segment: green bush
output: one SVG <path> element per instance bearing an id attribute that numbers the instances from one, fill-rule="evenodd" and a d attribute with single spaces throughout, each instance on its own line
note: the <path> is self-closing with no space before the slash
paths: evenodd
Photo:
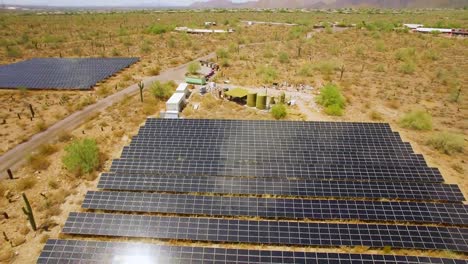
<path id="1" fill-rule="evenodd" d="M 257 75 L 261 75 L 264 82 L 269 84 L 274 82 L 277 78 L 278 77 L 278 73 L 276 69 L 274 67 L 270 66 L 263 66 L 262 68 L 261 66 L 257 72 Z"/>
<path id="2" fill-rule="evenodd" d="M 343 110 L 345 106 L 345 99 L 341 93 L 339 87 L 333 84 L 327 84 L 322 88 L 319 96 L 317 96 L 316 101 L 319 104 L 325 107 L 325 113 L 331 115 L 335 115 L 340 116 L 343 114 Z"/>
<path id="3" fill-rule="evenodd" d="M 227 50 L 223 49 L 219 49 L 216 51 L 216 55 L 218 58 L 225 59 L 229 58 L 229 54 Z"/>
<path id="4" fill-rule="evenodd" d="M 165 33 L 170 31 L 174 29 L 173 28 L 172 26 L 158 24 L 154 24 L 152 25 L 146 29 L 145 33 L 153 34 L 157 35 Z"/>
<path id="5" fill-rule="evenodd" d="M 9 46 L 7 47 L 6 48 L 6 55 L 11 58 L 18 58 L 22 56 L 22 52 L 18 48 Z"/>
<path id="6" fill-rule="evenodd" d="M 440 151 L 446 154 L 450 155 L 457 152 L 463 152 L 464 146 L 464 136 L 460 134 L 451 133 L 447 132 L 441 132 L 431 137 L 427 142 L 427 144 Z"/>
<path id="7" fill-rule="evenodd" d="M 276 104 L 271 108 L 271 112 L 274 118 L 278 120 L 286 117 L 287 113 L 287 110 L 285 105 L 283 104 Z"/>
<path id="8" fill-rule="evenodd" d="M 334 73 L 335 71 L 335 70 L 339 69 L 339 66 L 337 62 L 335 61 L 319 61 L 314 67 L 314 69 L 325 75 L 330 75 Z"/>
<path id="9" fill-rule="evenodd" d="M 99 149 L 95 140 L 93 139 L 86 138 L 81 140 L 75 140 L 64 148 L 66 153 L 62 160 L 67 170 L 75 172 L 79 175 L 83 173 L 89 173 L 95 170 L 99 165 Z"/>
<path id="10" fill-rule="evenodd" d="M 150 90 L 151 94 L 157 99 L 165 100 L 169 99 L 172 95 L 174 91 L 174 84 L 170 82 L 164 84 L 158 81 L 156 81 L 151 85 Z"/>
<path id="11" fill-rule="evenodd" d="M 330 105 L 325 108 L 325 113 L 332 116 L 342 116 L 343 114 L 343 110 L 339 105 L 333 104 L 335 105 Z"/>
<path id="12" fill-rule="evenodd" d="M 415 58 L 416 56 L 416 52 L 415 48 L 401 48 L 395 53 L 395 57 L 397 60 L 404 61 L 411 60 Z"/>
<path id="13" fill-rule="evenodd" d="M 188 65 L 188 72 L 191 74 L 197 74 L 198 72 L 201 68 L 200 64 L 197 62 L 193 62 Z"/>
<path id="14" fill-rule="evenodd" d="M 309 63 L 305 63 L 300 69 L 298 74 L 301 76 L 306 77 L 312 77 L 313 75 L 313 65 Z"/>
<path id="15" fill-rule="evenodd" d="M 405 128 L 415 129 L 416 130 L 431 130 L 432 128 L 432 119 L 431 115 L 424 111 L 413 111 L 404 115 L 399 121 L 400 125 Z"/>
<path id="16" fill-rule="evenodd" d="M 289 55 L 285 52 L 280 52 L 279 55 L 279 62 L 285 64 L 285 63 L 289 63 L 290 59 L 289 61 Z"/>
<path id="17" fill-rule="evenodd" d="M 405 74 L 413 74 L 415 72 L 416 68 L 415 64 L 411 61 L 407 61 L 400 66 L 400 71 Z"/>

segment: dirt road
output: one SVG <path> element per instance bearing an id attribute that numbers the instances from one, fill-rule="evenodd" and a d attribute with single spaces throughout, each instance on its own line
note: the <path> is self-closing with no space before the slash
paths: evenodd
<path id="1" fill-rule="evenodd" d="M 41 145 L 51 141 L 63 131 L 70 131 L 84 123 L 88 117 L 99 112 L 120 101 L 128 95 L 133 95 L 139 92 L 138 84 L 135 84 L 127 88 L 109 96 L 81 110 L 76 112 L 54 124 L 46 130 L 33 136 L 27 141 L 20 144 L 0 156 L 0 178 L 7 177 L 6 169 L 15 170 L 25 161 L 26 157 L 34 151 Z M 169 69 L 157 76 L 149 77 L 143 80 L 145 87 L 149 87 L 154 81 L 183 80 L 189 62 L 174 68 Z M 211 53 L 203 57 L 198 58 L 194 61 L 206 60 L 214 57 L 216 53 Z"/>

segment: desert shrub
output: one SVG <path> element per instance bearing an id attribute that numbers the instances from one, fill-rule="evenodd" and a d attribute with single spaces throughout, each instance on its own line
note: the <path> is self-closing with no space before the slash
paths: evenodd
<path id="1" fill-rule="evenodd" d="M 326 107 L 324 112 L 329 115 L 334 116 L 342 116 L 343 114 L 343 108 L 342 108 L 338 105 L 334 104 Z"/>
<path id="2" fill-rule="evenodd" d="M 457 152 L 463 152 L 464 146 L 464 136 L 460 134 L 453 133 L 447 132 L 440 132 L 430 138 L 427 142 L 427 144 L 440 151 L 446 154 L 450 155 Z"/>
<path id="3" fill-rule="evenodd" d="M 63 143 L 64 142 L 70 141 L 73 137 L 71 134 L 65 131 L 64 131 L 60 133 L 57 138 L 58 141 Z"/>
<path id="4" fill-rule="evenodd" d="M 162 83 L 158 81 L 156 81 L 151 85 L 150 90 L 151 93 L 156 99 L 165 100 L 169 99 L 172 95 L 174 91 L 174 87 L 172 83 Z"/>
<path id="5" fill-rule="evenodd" d="M 35 128 L 36 132 L 41 132 L 46 130 L 47 128 L 47 126 L 45 122 L 43 121 L 45 120 L 40 120 L 35 124 Z"/>
<path id="6" fill-rule="evenodd" d="M 398 60 L 403 61 L 412 60 L 415 58 L 416 54 L 416 50 L 413 48 L 399 48 L 395 54 L 395 58 Z"/>
<path id="7" fill-rule="evenodd" d="M 271 83 L 275 81 L 278 76 L 278 74 L 277 70 L 273 67 L 268 65 L 269 66 L 266 66 L 260 67 L 258 71 L 257 70 L 257 75 L 260 75 L 265 83 Z"/>
<path id="8" fill-rule="evenodd" d="M 440 56 L 436 51 L 432 50 L 429 50 L 425 52 L 424 57 L 429 60 L 435 61 L 439 60 Z"/>
<path id="9" fill-rule="evenodd" d="M 378 121 L 378 120 L 382 120 L 383 118 L 381 114 L 382 113 L 380 113 L 376 111 L 372 111 L 369 113 L 369 117 L 373 120 Z"/>
<path id="10" fill-rule="evenodd" d="M 106 85 L 103 85 L 103 86 L 96 90 L 96 95 L 97 95 L 101 97 L 105 97 L 109 95 L 112 91 L 110 87 Z"/>
<path id="11" fill-rule="evenodd" d="M 325 113 L 332 115 L 340 116 L 343 114 L 343 110 L 345 106 L 345 99 L 341 93 L 339 87 L 333 84 L 326 84 L 321 90 L 320 95 L 316 99 L 317 103 L 325 107 Z"/>
<path id="12" fill-rule="evenodd" d="M 99 149 L 95 140 L 93 139 L 86 138 L 81 140 L 75 140 L 65 147 L 65 155 L 62 160 L 67 170 L 75 172 L 79 175 L 83 173 L 89 173 L 95 170 L 99 165 Z"/>
<path id="13" fill-rule="evenodd" d="M 271 112 L 273 117 L 278 120 L 286 117 L 287 113 L 287 110 L 285 105 L 283 104 L 276 104 L 271 108 Z"/>
<path id="14" fill-rule="evenodd" d="M 334 73 L 334 71 L 338 69 L 339 67 L 337 62 L 333 61 L 319 61 L 314 67 L 314 69 L 325 75 L 330 75 Z"/>
<path id="15" fill-rule="evenodd" d="M 141 52 L 146 54 L 151 52 L 152 51 L 152 47 L 147 43 L 143 43 L 140 47 L 140 50 Z"/>
<path id="16" fill-rule="evenodd" d="M 410 61 L 405 61 L 400 67 L 400 71 L 405 74 L 413 74 L 415 72 L 416 68 L 414 62 Z"/>
<path id="17" fill-rule="evenodd" d="M 159 24 L 154 24 L 150 26 L 145 30 L 145 33 L 149 34 L 153 34 L 157 35 L 165 33 L 170 31 L 173 30 L 173 27 L 171 26 Z"/>
<path id="18" fill-rule="evenodd" d="M 385 43 L 382 41 L 378 41 L 376 44 L 376 50 L 379 52 L 385 52 L 386 50 Z"/>
<path id="19" fill-rule="evenodd" d="M 57 152 L 58 151 L 58 147 L 56 145 L 48 144 L 44 144 L 39 147 L 38 154 L 45 156 L 48 156 Z"/>
<path id="20" fill-rule="evenodd" d="M 279 55 L 278 60 L 279 58 L 279 62 L 285 64 L 285 63 L 289 63 L 290 59 L 289 61 L 289 55 L 285 52 L 280 52 Z"/>
<path id="21" fill-rule="evenodd" d="M 16 186 L 17 191 L 24 191 L 33 188 L 37 182 L 37 180 L 35 177 L 31 177 L 32 176 L 28 177 L 22 178 L 18 180 L 17 179 Z"/>
<path id="22" fill-rule="evenodd" d="M 156 67 L 152 67 L 147 71 L 147 75 L 150 76 L 155 76 L 160 74 L 161 68 L 158 66 L 154 66 Z"/>
<path id="23" fill-rule="evenodd" d="M 219 64 L 223 67 L 230 67 L 231 64 L 230 63 L 228 59 L 222 59 L 221 63 Z"/>
<path id="24" fill-rule="evenodd" d="M 201 68 L 200 64 L 197 62 L 193 62 L 188 65 L 188 72 L 191 74 L 197 74 L 198 72 Z"/>
<path id="25" fill-rule="evenodd" d="M 406 114 L 399 120 L 400 125 L 405 128 L 408 128 L 418 130 L 431 130 L 432 128 L 432 119 L 431 115 L 424 111 L 416 110 L 418 111 L 413 111 Z"/>
<path id="26" fill-rule="evenodd" d="M 6 49 L 6 55 L 11 58 L 17 58 L 22 57 L 22 51 L 15 47 L 7 46 Z"/>
<path id="27" fill-rule="evenodd" d="M 53 189 L 58 189 L 59 187 L 59 182 L 53 179 L 52 179 L 48 181 L 48 186 Z"/>
<path id="28" fill-rule="evenodd" d="M 223 49 L 219 49 L 216 51 L 216 55 L 218 58 L 225 59 L 229 58 L 229 54 L 227 50 Z"/>
<path id="29" fill-rule="evenodd" d="M 309 63 L 306 63 L 301 67 L 299 71 L 299 75 L 305 77 L 312 77 L 313 73 L 313 65 Z"/>

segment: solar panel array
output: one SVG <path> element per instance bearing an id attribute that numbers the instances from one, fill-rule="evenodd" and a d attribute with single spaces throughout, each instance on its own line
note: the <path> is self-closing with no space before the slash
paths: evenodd
<path id="1" fill-rule="evenodd" d="M 82 208 L 87 211 L 70 213 L 62 232 L 66 234 L 79 237 L 124 237 L 134 241 L 140 238 L 164 241 L 205 242 L 206 246 L 195 245 L 186 247 L 151 244 L 64 240 L 49 240 L 39 259 L 39 263 L 75 262 L 106 263 L 118 261 L 129 262 L 161 261 L 165 263 L 286 263 L 468 263 L 464 260 L 360 254 L 309 253 L 293 247 L 343 247 L 366 246 L 372 248 L 390 247 L 395 249 L 444 250 L 468 253 L 468 206 L 462 203 L 465 199 L 457 185 L 445 184 L 439 170 L 428 166 L 423 156 L 414 153 L 410 145 L 402 141 L 399 135 L 391 130 L 388 124 L 357 123 L 249 121 L 221 120 L 172 120 L 148 119 L 130 145 L 125 147 L 120 158 L 113 161 L 110 172 L 102 174 L 98 186 L 101 190 L 87 192 Z M 257 246 L 268 245 L 268 250 L 244 250 L 239 248 L 239 242 Z"/>
<path id="2" fill-rule="evenodd" d="M 38 261 L 39 264 L 56 263 L 97 263 L 101 264 L 112 263 L 224 263 L 236 263 L 266 264 L 276 263 L 280 264 L 289 263 L 350 264 L 395 264 L 399 263 L 420 264 L 466 264 L 468 261 L 438 258 L 391 255 L 348 254 L 283 251 L 236 249 L 215 248 L 207 247 L 186 247 L 168 246 L 136 243 L 90 241 L 65 240 L 48 240 Z"/>
<path id="3" fill-rule="evenodd" d="M 137 62 L 139 58 L 36 58 L 12 64 L 0 66 L 0 88 L 18 88 L 22 87 L 30 89 L 90 89 L 99 82 L 105 79 Z"/>

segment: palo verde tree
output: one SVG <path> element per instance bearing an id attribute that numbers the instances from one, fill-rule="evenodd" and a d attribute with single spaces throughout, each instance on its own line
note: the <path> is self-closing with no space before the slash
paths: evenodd
<path id="1" fill-rule="evenodd" d="M 99 149 L 95 140 L 94 139 L 84 138 L 86 139 L 72 141 L 74 142 L 64 148 L 66 153 L 62 160 L 66 168 L 70 171 L 72 171 L 80 175 L 84 173 L 90 173 L 94 171 L 99 165 Z"/>

